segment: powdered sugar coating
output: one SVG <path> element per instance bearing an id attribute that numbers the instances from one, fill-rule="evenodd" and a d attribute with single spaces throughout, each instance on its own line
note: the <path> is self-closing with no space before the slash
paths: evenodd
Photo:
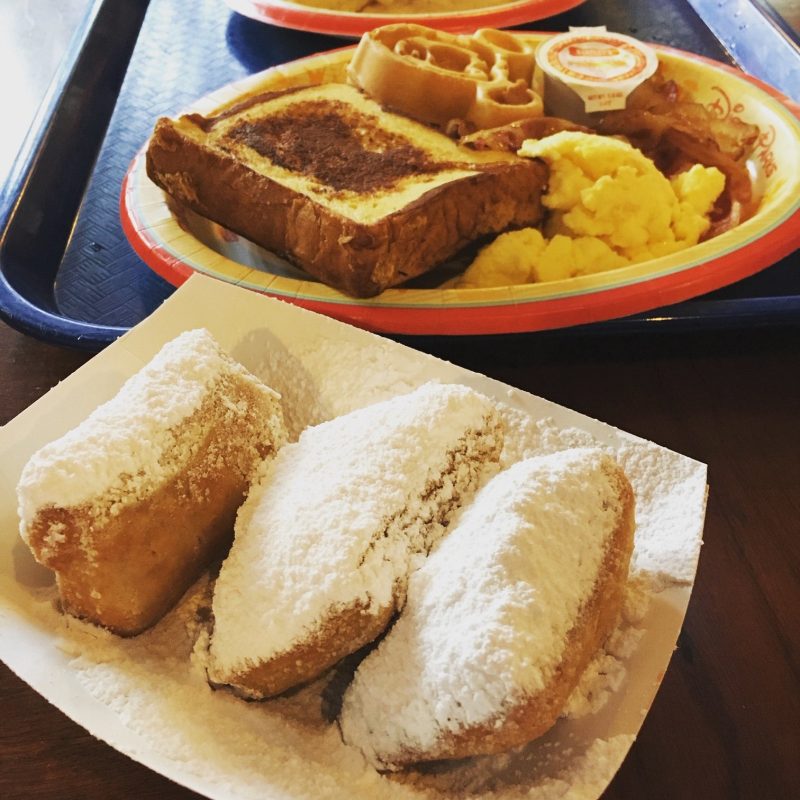
<path id="1" fill-rule="evenodd" d="M 113 514 L 115 504 L 133 504 L 172 475 L 188 460 L 190 451 L 197 443 L 176 438 L 174 429 L 197 410 L 209 389 L 222 374 L 234 374 L 256 383 L 243 367 L 228 356 L 205 329 L 196 329 L 184 333 L 166 344 L 152 360 L 125 383 L 115 397 L 100 406 L 78 426 L 34 454 L 23 470 L 17 490 L 21 535 L 27 540 L 28 528 L 39 510 L 47 506 L 68 508 L 99 501 Z M 58 530 L 52 530 L 53 544 L 57 544 Z"/>
<path id="2" fill-rule="evenodd" d="M 705 483 L 697 480 L 697 463 L 685 458 L 679 459 L 671 452 L 650 442 L 633 441 L 618 448 L 616 458 L 629 476 L 637 498 L 637 530 L 632 565 L 633 572 L 648 575 L 654 591 L 674 583 L 691 583 L 695 573 L 702 543 L 703 518 L 697 516 L 696 509 L 705 507 L 706 495 Z M 669 493 L 664 491 L 665 486 L 671 487 Z"/>
<path id="3" fill-rule="evenodd" d="M 482 463 L 459 465 L 454 476 L 447 475 L 448 456 L 479 430 L 494 438 L 493 406 L 485 397 L 465 387 L 430 383 L 409 394 L 367 407 L 306 430 L 297 443 L 285 446 L 249 495 L 237 518 L 235 543 L 219 574 L 214 595 L 214 633 L 211 646 L 210 676 L 227 683 L 230 675 L 286 652 L 318 631 L 330 610 L 359 604 L 371 611 L 391 604 L 399 586 L 402 591 L 414 554 L 426 551 L 438 534 L 429 488 L 440 483 L 436 504 L 454 499 L 469 483 L 476 487 Z M 500 440 L 493 443 L 499 455 Z"/>
<path id="4" fill-rule="evenodd" d="M 508 709 L 544 690 L 553 678 L 564 653 L 568 633 L 593 590 L 609 539 L 621 518 L 622 506 L 614 462 L 599 449 L 575 449 L 519 462 L 490 481 L 409 582 L 408 601 L 397 622 L 376 650 L 362 662 L 344 700 L 341 721 L 344 740 L 359 747 L 376 768 L 392 768 L 404 754 L 430 754 L 447 736 L 503 717 Z"/>

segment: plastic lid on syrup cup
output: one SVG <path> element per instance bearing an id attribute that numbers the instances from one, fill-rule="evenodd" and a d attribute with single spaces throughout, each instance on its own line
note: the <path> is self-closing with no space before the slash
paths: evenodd
<path id="1" fill-rule="evenodd" d="M 544 77 L 544 105 L 546 114 L 571 120 L 578 123 L 588 122 L 594 114 L 625 108 L 628 95 L 655 72 L 658 66 L 657 56 L 650 47 L 629 36 L 609 32 L 603 27 L 571 28 L 569 32 L 557 35 L 547 40 L 536 50 L 536 61 Z"/>

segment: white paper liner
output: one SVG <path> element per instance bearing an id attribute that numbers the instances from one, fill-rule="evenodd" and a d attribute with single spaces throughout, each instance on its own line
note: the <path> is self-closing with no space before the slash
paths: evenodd
<path id="1" fill-rule="evenodd" d="M 599 798 L 633 741 L 668 664 L 685 613 L 700 548 L 706 497 L 705 465 L 488 378 L 298 307 L 207 278 L 195 275 L 153 315 L 93 359 L 0 430 L 3 456 L 0 473 L 0 656 L 22 679 L 92 734 L 167 777 L 211 798 L 496 798 Z M 640 603 L 588 673 L 570 712 L 546 736 L 513 753 L 436 766 L 387 779 L 370 768 L 357 751 L 342 745 L 336 724 L 326 721 L 320 707 L 330 676 L 291 696 L 262 704 L 247 703 L 208 687 L 191 648 L 200 628 L 194 613 L 207 597 L 207 580 L 202 580 L 158 626 L 137 638 L 125 640 L 58 614 L 50 572 L 36 565 L 17 534 L 15 486 L 24 463 L 36 449 L 74 426 L 182 330 L 205 326 L 231 354 L 284 395 L 289 426 L 295 436 L 305 426 L 435 380 L 468 384 L 501 402 L 508 425 L 506 465 L 528 454 L 593 442 L 611 450 L 626 468 L 636 491 L 638 524 L 633 565 Z"/>

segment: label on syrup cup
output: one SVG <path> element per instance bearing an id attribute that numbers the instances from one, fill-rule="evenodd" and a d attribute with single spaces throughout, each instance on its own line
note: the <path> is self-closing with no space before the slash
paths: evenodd
<path id="1" fill-rule="evenodd" d="M 573 28 L 567 33 L 551 37 L 537 49 L 536 60 L 545 77 L 545 101 L 546 113 L 580 122 L 585 115 L 625 108 L 627 97 L 635 88 L 654 73 L 658 65 L 657 56 L 651 48 L 628 36 L 609 32 L 604 28 Z"/>

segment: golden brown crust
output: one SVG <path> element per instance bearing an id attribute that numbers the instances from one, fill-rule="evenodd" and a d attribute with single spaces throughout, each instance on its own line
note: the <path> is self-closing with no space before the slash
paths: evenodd
<path id="1" fill-rule="evenodd" d="M 101 626 L 121 635 L 135 635 L 158 621 L 213 561 L 223 556 L 232 541 L 234 518 L 248 488 L 250 475 L 256 463 L 270 454 L 274 445 L 266 429 L 268 420 L 277 412 L 277 400 L 258 392 L 251 384 L 222 378 L 226 385 L 223 399 L 217 394 L 210 395 L 196 412 L 175 431 L 176 439 L 206 431 L 188 463 L 182 468 L 179 474 L 137 502 L 126 504 L 113 516 L 88 505 L 71 508 L 45 507 L 37 513 L 29 529 L 29 544 L 37 559 L 55 571 L 64 610 Z M 45 544 L 53 523 L 59 523 L 64 542 L 55 553 Z M 230 414 L 231 404 L 248 407 L 244 414 Z"/>
<path id="2" fill-rule="evenodd" d="M 617 623 L 623 600 L 633 542 L 635 523 L 635 504 L 633 491 L 623 471 L 618 467 L 614 474 L 622 507 L 618 523 L 610 538 L 592 595 L 583 606 L 580 616 L 568 634 L 564 654 L 554 676 L 545 690 L 514 704 L 500 717 L 448 736 L 440 741 L 437 746 L 424 753 L 407 751 L 391 759 L 394 766 L 401 767 L 417 763 L 499 753 L 524 744 L 542 735 L 554 725 L 582 674 Z"/>
<path id="3" fill-rule="evenodd" d="M 310 638 L 294 647 L 288 652 L 267 661 L 260 662 L 248 671 L 234 674 L 229 682 L 236 692 L 251 697 L 261 699 L 272 697 L 313 680 L 342 659 L 344 654 L 350 654 L 376 639 L 387 627 L 395 611 L 395 603 L 372 610 L 356 605 L 335 614 Z"/>
<path id="4" fill-rule="evenodd" d="M 232 156 L 209 148 L 182 133 L 178 125 L 188 123 L 185 117 L 178 124 L 168 119 L 159 119 L 147 151 L 146 166 L 149 177 L 177 201 L 295 263 L 325 283 L 355 297 L 369 297 L 434 268 L 480 237 L 509 229 L 535 225 L 542 219 L 541 195 L 546 179 L 546 167 L 538 161 L 520 160 L 479 166 L 473 175 L 441 185 L 414 202 L 372 224 L 362 224 L 345 217 L 259 173 Z"/>

